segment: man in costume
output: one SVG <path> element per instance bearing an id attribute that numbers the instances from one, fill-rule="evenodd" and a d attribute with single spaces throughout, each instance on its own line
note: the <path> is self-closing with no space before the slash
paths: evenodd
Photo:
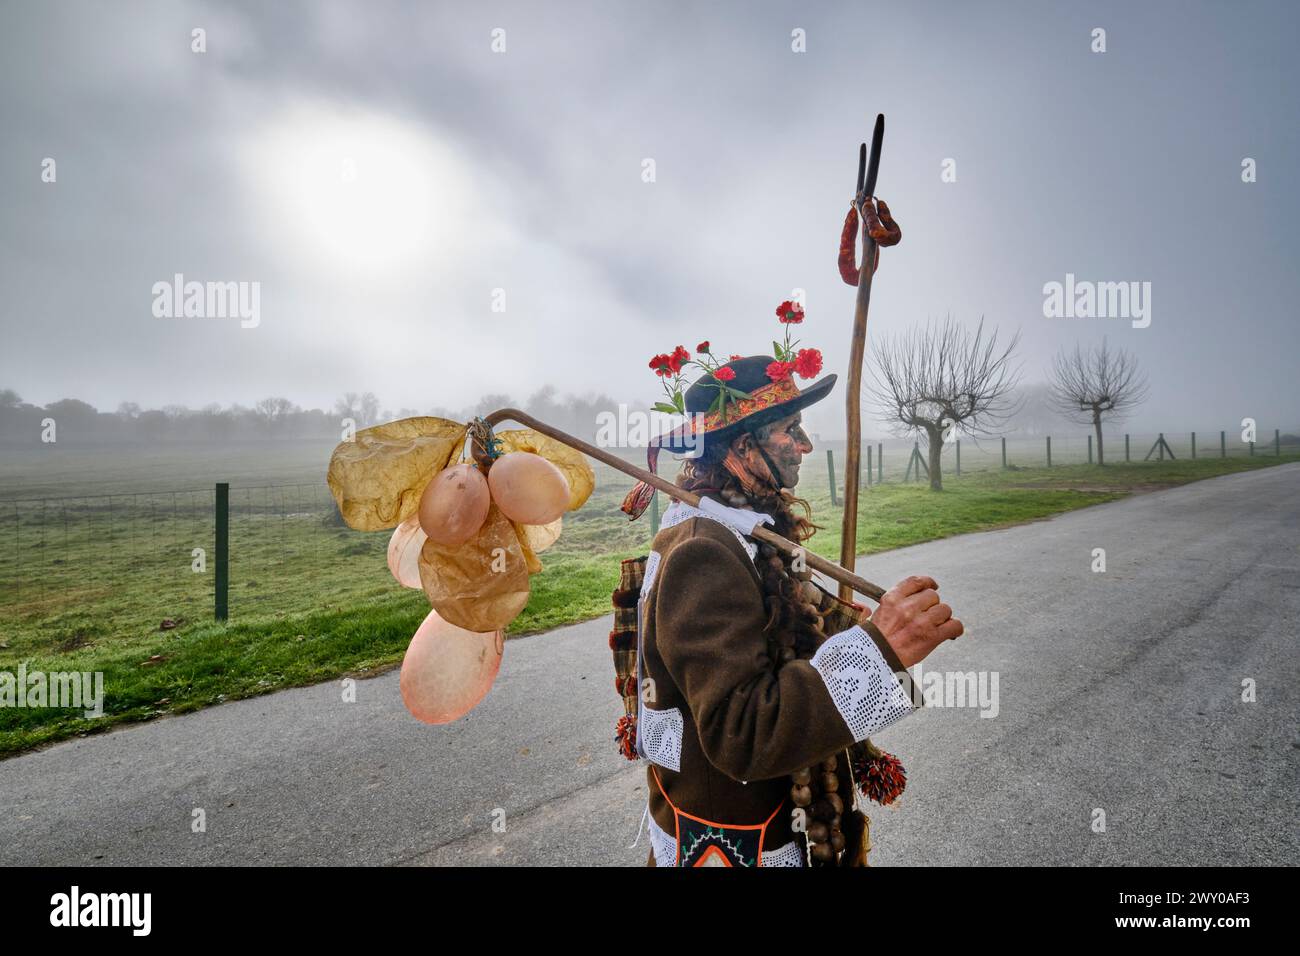
<path id="1" fill-rule="evenodd" d="M 758 522 L 797 543 L 814 533 L 807 504 L 793 494 L 802 458 L 814 448 L 801 424 L 801 410 L 829 394 L 837 376 L 829 374 L 801 392 L 790 373 L 800 356 L 778 347 L 778 356 L 735 357 L 702 376 L 684 394 L 684 408 L 693 418 L 659 443 L 673 452 L 703 451 L 685 461 L 675 484 L 702 496 L 699 509 L 676 500 L 665 512 L 644 567 L 637 600 L 636 716 L 634 739 L 624 750 L 646 759 L 651 866 L 866 865 L 867 819 L 857 808 L 859 789 L 901 787 L 901 765 L 869 744 L 867 737 L 915 709 L 906 669 L 964 630 L 929 577 L 909 577 L 888 591 L 873 614 L 820 589 L 801 562 L 747 536 Z M 629 495 L 623 509 L 636 518 L 648 504 L 651 488 L 642 484 Z"/>

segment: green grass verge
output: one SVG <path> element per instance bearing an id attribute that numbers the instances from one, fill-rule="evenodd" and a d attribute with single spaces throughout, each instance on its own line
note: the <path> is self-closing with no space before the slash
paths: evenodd
<path id="1" fill-rule="evenodd" d="M 429 608 L 422 593 L 395 587 L 383 562 L 387 533 L 362 534 L 334 527 L 315 516 L 270 522 L 277 532 L 268 535 L 253 508 L 244 523 L 234 523 L 236 572 L 232 581 L 232 622 L 209 622 L 211 590 L 186 578 L 189 556 L 182 539 L 177 546 L 182 569 L 156 566 L 148 548 L 117 565 L 77 562 L 81 589 L 45 589 L 28 599 L 0 637 L 0 671 L 93 671 L 104 673 L 105 716 L 88 720 L 74 710 L 0 707 L 0 756 L 8 756 L 75 735 L 104 731 L 118 724 L 191 711 L 215 703 L 358 674 L 372 674 L 400 663 L 409 639 Z M 1015 525 L 1147 490 L 1300 459 L 1294 454 L 1279 458 L 1263 456 L 977 472 L 945 477 L 945 491 L 933 494 L 925 484 L 886 484 L 862 489 L 856 553 L 869 554 L 959 534 Z M 616 508 L 627 486 L 605 480 L 585 508 L 567 517 L 561 541 L 542 555 L 544 570 L 533 578 L 530 603 L 509 629 L 514 637 L 607 614 L 621 559 L 647 552 L 649 518 L 631 524 Z M 832 506 L 825 476 L 810 474 L 800 487 L 822 529 L 810 542 L 814 552 L 835 560 L 839 553 L 841 509 Z M 167 595 L 186 619 L 172 630 L 157 629 L 159 574 L 177 574 L 191 589 L 182 599 Z"/>

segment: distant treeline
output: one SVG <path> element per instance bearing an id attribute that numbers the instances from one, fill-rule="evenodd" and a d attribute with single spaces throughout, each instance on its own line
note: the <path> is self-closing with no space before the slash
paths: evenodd
<path id="1" fill-rule="evenodd" d="M 359 428 L 400 418 L 429 415 L 463 422 L 501 407 L 516 407 L 575 436 L 591 441 L 597 436 L 599 413 L 618 412 L 618 402 L 605 394 L 559 396 L 555 387 L 548 384 L 522 401 L 505 394 L 484 395 L 473 407 L 454 409 L 437 406 L 425 409 L 383 407 L 375 393 L 345 393 L 331 409 L 303 408 L 284 397 L 268 397 L 249 407 L 237 404 L 224 407 L 213 403 L 197 410 L 176 404 L 147 410 L 132 402 L 123 402 L 113 411 L 102 411 L 79 399 L 67 398 L 40 407 L 26 402 L 12 389 L 0 389 L 0 441 L 12 443 L 40 442 L 46 419 L 54 420 L 58 441 L 141 441 L 216 442 L 287 439 L 339 440 L 348 418 Z M 1021 410 L 1008 425 L 1007 434 L 1038 435 L 1061 431 L 1063 421 L 1051 411 L 1045 398 L 1046 385 L 1023 386 Z M 631 402 L 628 409 L 644 410 L 648 403 Z"/>
<path id="2" fill-rule="evenodd" d="M 237 404 L 224 407 L 214 403 L 199 409 L 170 404 L 159 409 L 144 409 L 132 402 L 121 403 L 115 411 L 104 411 L 73 397 L 41 406 L 26 403 L 13 389 L 0 389 L 0 441 L 15 443 L 39 442 L 47 420 L 54 421 L 56 441 L 141 441 L 216 442 L 288 439 L 339 440 L 349 418 L 358 429 L 395 419 L 427 414 L 463 422 L 501 407 L 518 407 L 587 441 L 595 438 L 597 413 L 618 408 L 615 401 L 604 395 L 558 397 L 554 386 L 545 386 L 521 403 L 506 395 L 486 395 L 472 408 L 385 409 L 374 393 L 348 393 L 339 398 L 331 409 L 303 408 L 283 397 L 268 397 L 249 407 Z"/>

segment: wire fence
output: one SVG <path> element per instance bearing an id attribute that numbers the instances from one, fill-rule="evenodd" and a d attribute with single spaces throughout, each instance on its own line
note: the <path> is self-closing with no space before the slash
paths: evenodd
<path id="1" fill-rule="evenodd" d="M 165 628 L 214 618 L 216 490 L 193 490 L 0 500 L 0 649 L 13 631 L 37 629 L 73 640 L 127 628 Z M 293 483 L 229 488 L 229 596 L 233 619 L 254 613 L 278 615 L 345 605 L 359 597 L 393 593 L 384 560 L 388 532 L 361 534 L 346 528 L 324 483 Z M 960 474 L 1048 466 L 1056 467 L 1098 460 L 1089 434 L 961 440 L 944 445 L 941 462 L 945 481 L 958 477 L 957 456 L 960 447 Z M 1252 446 L 1236 432 L 1104 434 L 1107 463 L 1177 458 L 1208 457 L 1271 456 L 1300 450 L 1295 437 L 1273 432 Z M 654 533 L 651 521 L 629 526 L 617 508 L 632 479 L 613 468 L 597 465 L 597 494 L 573 521 L 574 546 L 587 551 L 639 546 L 639 537 Z M 913 446 L 928 467 L 927 448 L 904 439 L 863 439 L 861 487 L 876 483 L 927 480 L 912 458 Z M 800 487 L 811 491 L 842 490 L 844 442 L 825 443 L 805 465 Z M 661 462 L 660 473 L 671 478 L 676 467 Z"/>
<path id="2" fill-rule="evenodd" d="M 0 501 L 0 645 L 7 630 L 41 624 L 92 633 L 121 625 L 148 624 L 164 628 L 213 617 L 216 489 L 192 490 Z M 301 580 L 329 574 L 342 556 L 383 554 L 384 541 L 346 531 L 326 486 L 304 483 L 230 488 L 229 503 L 230 588 L 244 609 L 289 610 L 303 608 L 306 597 L 283 593 L 276 582 Z M 328 597 L 347 597 L 347 581 L 357 581 L 354 592 L 373 589 L 375 581 L 363 572 L 374 562 L 358 563 L 358 573 L 342 576 Z"/>
<path id="3" fill-rule="evenodd" d="M 944 444 L 941 454 L 943 478 L 983 471 L 1096 464 L 1103 455 L 1105 464 L 1278 455 L 1300 450 L 1300 440 L 1277 429 L 1258 433 L 1255 443 L 1243 441 L 1240 429 L 1205 432 L 1156 432 L 1128 433 L 1103 431 L 1100 455 L 1094 435 L 1083 433 L 979 437 L 961 436 Z M 898 482 L 924 480 L 929 463 L 927 442 L 906 438 L 864 438 L 861 456 L 862 484 L 867 484 L 868 447 L 873 481 Z M 837 471 L 843 467 L 844 442 L 828 442 Z M 925 463 L 918 480 L 916 467 L 909 468 L 914 447 Z M 814 470 L 819 474 L 827 469 L 823 464 Z"/>

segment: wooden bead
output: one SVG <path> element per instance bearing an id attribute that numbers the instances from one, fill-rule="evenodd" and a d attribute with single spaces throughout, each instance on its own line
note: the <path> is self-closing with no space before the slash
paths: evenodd
<path id="1" fill-rule="evenodd" d="M 837 793 L 831 792 L 825 793 L 823 799 L 828 802 L 833 808 L 835 814 L 838 815 L 842 813 L 844 808 L 843 802 Z"/>
<path id="2" fill-rule="evenodd" d="M 833 793 L 837 791 L 839 786 L 839 779 L 835 773 L 831 772 L 827 772 L 822 775 L 822 787 L 825 792 L 829 793 Z"/>
<path id="3" fill-rule="evenodd" d="M 841 817 L 839 814 L 835 814 L 826 821 L 827 825 L 833 830 L 841 828 Z"/>
<path id="4" fill-rule="evenodd" d="M 830 831 L 829 842 L 834 852 L 838 853 L 844 850 L 845 844 L 845 839 L 842 831 L 837 828 Z"/>
<path id="5" fill-rule="evenodd" d="M 792 781 L 797 785 L 806 786 L 811 783 L 812 773 L 811 768 L 803 768 L 792 773 Z"/>
<path id="6" fill-rule="evenodd" d="M 833 755 L 822 762 L 822 769 L 828 771 L 834 771 L 837 766 L 837 758 Z"/>
<path id="7" fill-rule="evenodd" d="M 822 822 L 815 821 L 807 827 L 807 833 L 809 840 L 815 843 L 823 843 L 830 839 L 831 832 L 828 826 Z"/>
<path id="8" fill-rule="evenodd" d="M 813 843 L 811 847 L 811 855 L 814 861 L 821 863 L 831 863 L 834 859 L 834 852 L 830 844 L 826 842 L 820 843 Z"/>
<path id="9" fill-rule="evenodd" d="M 812 796 L 811 787 L 797 785 L 791 788 L 791 801 L 798 807 L 808 808 L 812 802 Z"/>
<path id="10" fill-rule="evenodd" d="M 793 648 L 786 647 L 781 649 L 779 656 L 782 663 L 788 663 L 796 659 L 797 656 Z"/>

